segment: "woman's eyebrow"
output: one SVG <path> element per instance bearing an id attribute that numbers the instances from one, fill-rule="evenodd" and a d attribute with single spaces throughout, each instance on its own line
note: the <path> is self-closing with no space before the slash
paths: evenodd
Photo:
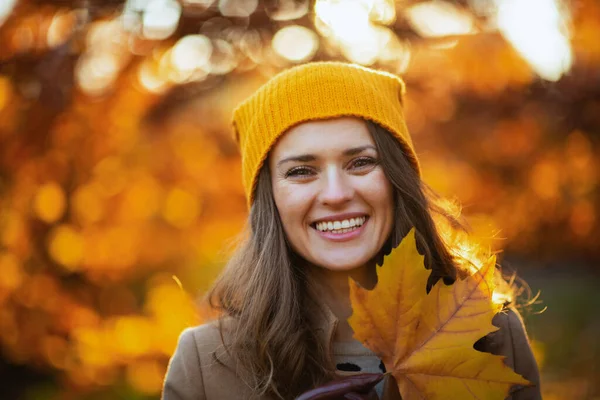
<path id="1" fill-rule="evenodd" d="M 377 151 L 377 149 L 372 145 L 364 145 L 366 146 L 361 146 L 348 149 L 344 151 L 344 155 L 349 156 L 358 154 L 364 151 L 364 150 L 371 149 L 375 151 Z"/>
<path id="2" fill-rule="evenodd" d="M 285 163 L 290 162 L 308 162 L 315 161 L 316 157 L 311 154 L 301 154 L 303 155 L 298 155 L 285 158 L 281 160 L 277 163 L 277 167 L 278 167 Z M 375 146 L 369 145 L 355 147 L 345 150 L 343 154 L 346 156 L 350 156 L 358 154 L 368 149 L 376 150 Z"/>
<path id="3" fill-rule="evenodd" d="M 280 160 L 277 164 L 278 167 L 285 163 L 290 162 L 306 162 L 315 161 L 316 159 L 317 158 L 313 155 L 309 154 L 302 154 L 304 155 L 299 155 L 285 158 L 285 159 Z"/>

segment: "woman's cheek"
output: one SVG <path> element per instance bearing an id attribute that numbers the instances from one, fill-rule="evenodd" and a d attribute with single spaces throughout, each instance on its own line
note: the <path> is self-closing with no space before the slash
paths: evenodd
<path id="1" fill-rule="evenodd" d="M 288 199 L 288 203 L 298 210 L 304 210 L 309 208 L 312 203 L 312 199 L 314 198 L 314 190 L 312 190 L 312 185 L 308 184 L 297 184 L 289 186 L 286 195 Z"/>
<path id="2" fill-rule="evenodd" d="M 298 228 L 297 224 L 301 224 L 308 220 L 311 201 L 311 192 L 308 188 L 301 184 L 285 184 L 280 187 L 276 196 L 276 204 L 283 222 L 285 230 L 289 232 L 294 228 Z"/>

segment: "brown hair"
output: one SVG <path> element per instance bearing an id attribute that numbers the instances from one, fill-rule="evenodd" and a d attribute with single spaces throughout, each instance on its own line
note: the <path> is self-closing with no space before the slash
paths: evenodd
<path id="1" fill-rule="evenodd" d="M 325 353 L 324 343 L 320 343 L 309 310 L 314 298 L 304 272 L 287 243 L 282 224 L 273 197 L 269 167 L 266 162 L 259 172 L 254 201 L 250 211 L 248 236 L 239 247 L 208 295 L 211 305 L 235 320 L 234 329 L 227 334 L 227 349 L 241 370 L 257 397 L 268 394 L 281 398 L 292 398 L 309 389 L 331 379 L 335 371 L 329 354 Z M 406 157 L 403 145 L 387 131 L 375 123 L 366 121 L 376 146 L 383 171 L 393 187 L 395 208 L 395 223 L 391 234 L 376 261 L 381 265 L 384 254 L 388 254 L 414 226 L 418 250 L 425 258 L 425 266 L 432 270 L 427 286 L 427 290 L 441 278 L 448 285 L 459 276 L 466 275 L 468 266 L 473 261 L 451 249 L 458 244 L 451 237 L 465 241 L 466 235 L 441 235 L 440 228 L 447 232 L 465 232 L 454 209 L 424 184 Z"/>

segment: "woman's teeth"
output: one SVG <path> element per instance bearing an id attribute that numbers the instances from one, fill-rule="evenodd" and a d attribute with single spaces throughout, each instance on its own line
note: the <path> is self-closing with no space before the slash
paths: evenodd
<path id="1" fill-rule="evenodd" d="M 315 224 L 316 229 L 322 232 L 330 232 L 339 234 L 348 232 L 354 230 L 363 225 L 366 220 L 366 217 L 359 217 L 339 221 L 335 221 L 319 222 Z"/>

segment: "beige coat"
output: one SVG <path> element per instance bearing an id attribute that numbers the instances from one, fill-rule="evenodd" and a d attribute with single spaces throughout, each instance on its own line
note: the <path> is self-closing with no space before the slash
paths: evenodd
<path id="1" fill-rule="evenodd" d="M 224 350 L 217 324 L 212 323 L 185 330 L 181 335 L 177 348 L 170 362 L 163 386 L 163 400 L 211 400 L 248 399 L 252 396 L 249 387 L 234 372 L 233 363 Z M 517 389 L 509 399 L 514 400 L 528 400 L 541 399 L 538 368 L 532 353 L 524 326 L 518 313 L 512 308 L 494 317 L 494 324 L 501 328 L 496 332 L 491 334 L 476 345 L 476 349 L 506 356 L 505 363 L 527 379 L 537 386 Z M 322 341 L 328 345 L 330 350 L 338 320 L 329 310 L 323 310 L 320 314 Z M 384 386 L 384 400 L 397 400 L 401 397 L 394 389 L 393 381 L 387 380 Z M 233 321 L 226 319 L 223 324 L 226 338 L 227 327 Z M 215 356 L 225 364 L 224 366 L 215 360 Z M 272 400 L 268 396 L 260 400 Z"/>

